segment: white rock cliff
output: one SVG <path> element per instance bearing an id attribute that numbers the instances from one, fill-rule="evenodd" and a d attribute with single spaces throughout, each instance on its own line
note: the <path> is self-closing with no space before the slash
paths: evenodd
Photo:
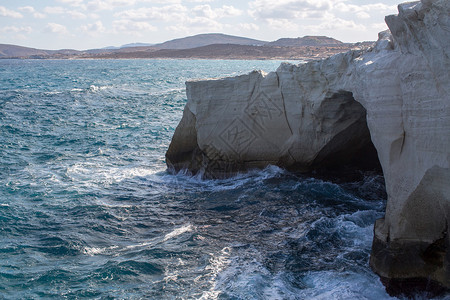
<path id="1" fill-rule="evenodd" d="M 336 165 L 352 163 L 355 158 L 379 159 L 385 179 L 388 198 L 385 219 L 376 221 L 371 266 L 382 278 L 389 289 L 404 288 L 409 284 L 436 283 L 441 287 L 450 288 L 450 34 L 450 0 L 424 0 L 399 5 L 399 15 L 385 17 L 390 31 L 381 33 L 375 47 L 367 52 L 352 51 L 323 60 L 300 65 L 283 64 L 274 72 L 267 74 L 256 72 L 237 77 L 214 80 L 187 82 L 188 101 L 181 121 L 166 155 L 168 167 L 177 170 L 185 168 L 195 172 L 203 172 L 207 176 L 226 176 L 234 172 L 273 164 L 300 171 L 308 171 Z"/>

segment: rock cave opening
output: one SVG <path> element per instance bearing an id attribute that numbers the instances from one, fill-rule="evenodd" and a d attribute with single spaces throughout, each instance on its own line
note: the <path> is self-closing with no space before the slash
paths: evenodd
<path id="1" fill-rule="evenodd" d="M 323 119 L 325 124 L 321 124 L 321 130 L 328 130 L 328 127 L 335 127 L 337 123 L 326 124 L 326 120 L 334 120 L 343 125 L 339 133 L 332 137 L 328 143 L 323 147 L 316 157 L 311 168 L 315 176 L 331 178 L 344 181 L 349 181 L 356 180 L 365 173 L 370 172 L 376 173 L 383 176 L 382 168 L 379 160 L 377 151 L 372 141 L 367 122 L 367 111 L 361 104 L 354 99 L 352 92 L 343 90 L 332 93 L 323 101 L 319 110 L 319 116 Z"/>

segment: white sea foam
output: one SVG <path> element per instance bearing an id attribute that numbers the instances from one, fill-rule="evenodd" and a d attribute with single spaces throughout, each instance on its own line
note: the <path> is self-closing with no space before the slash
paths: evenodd
<path id="1" fill-rule="evenodd" d="M 185 169 L 174 175 L 170 174 L 161 175 L 161 178 L 164 182 L 171 185 L 171 188 L 176 187 L 197 191 L 212 191 L 217 192 L 237 189 L 243 186 L 254 183 L 254 185 L 258 185 L 264 180 L 271 178 L 277 177 L 286 172 L 286 171 L 276 166 L 269 166 L 262 170 L 252 170 L 248 172 L 235 174 L 236 175 L 226 179 L 204 179 L 200 173 L 194 176 L 190 175 Z"/>
<path id="2" fill-rule="evenodd" d="M 376 275 L 372 273 L 361 273 L 334 271 L 321 271 L 317 272 L 310 272 L 305 278 L 308 288 L 299 291 L 300 298 L 305 299 L 325 300 L 352 299 L 371 299 L 375 300 L 382 299 L 396 299 L 389 296 L 386 292 L 383 286 Z"/>
<path id="3" fill-rule="evenodd" d="M 194 230 L 196 228 L 190 224 L 187 224 L 175 229 L 169 233 L 164 236 L 163 241 L 166 241 L 173 238 L 178 236 L 186 232 L 189 232 Z"/>
<path id="4" fill-rule="evenodd" d="M 218 299 L 221 292 L 217 287 L 217 282 L 219 274 L 230 264 L 230 257 L 232 249 L 228 247 L 223 247 L 219 253 L 210 253 L 211 258 L 210 258 L 209 263 L 205 268 L 206 272 L 202 275 L 198 276 L 194 281 L 198 282 L 203 281 L 206 277 L 210 289 L 203 292 L 199 299 Z"/>
<path id="5" fill-rule="evenodd" d="M 118 246 L 111 246 L 109 247 L 84 247 L 83 249 L 83 253 L 89 256 L 101 255 L 106 254 L 110 254 L 116 250 L 117 250 Z"/>
<path id="6" fill-rule="evenodd" d="M 102 86 L 90 85 L 89 90 L 93 92 L 95 92 L 107 89 L 109 87 L 107 86 Z"/>
<path id="7" fill-rule="evenodd" d="M 109 167 L 104 165 L 102 161 L 84 161 L 75 164 L 67 168 L 67 175 L 74 180 L 80 180 L 85 181 L 85 184 L 94 184 L 103 183 L 110 184 L 121 181 L 128 178 L 149 176 L 160 172 L 165 169 L 163 166 L 157 167 L 115 167 L 113 166 Z"/>

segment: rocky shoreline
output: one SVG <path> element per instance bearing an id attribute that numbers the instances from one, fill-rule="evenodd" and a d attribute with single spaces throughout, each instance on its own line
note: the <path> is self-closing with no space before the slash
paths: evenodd
<path id="1" fill-rule="evenodd" d="M 393 295 L 423 289 L 438 292 L 450 289 L 450 150 L 450 2 L 446 0 L 423 0 L 398 5 L 399 15 L 385 17 L 390 31 L 382 32 L 375 46 L 368 50 L 354 50 L 300 65 L 283 64 L 274 72 L 267 74 L 256 72 L 236 77 L 187 83 L 188 102 L 166 155 L 168 168 L 174 170 L 186 169 L 210 177 L 223 177 L 253 168 L 261 168 L 271 164 L 302 172 L 347 166 L 354 161 L 379 161 L 383 170 L 388 198 L 385 218 L 375 222 L 374 239 L 370 265 Z"/>

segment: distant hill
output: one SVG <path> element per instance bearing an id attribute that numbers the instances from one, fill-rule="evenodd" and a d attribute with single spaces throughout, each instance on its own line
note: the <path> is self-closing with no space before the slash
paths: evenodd
<path id="1" fill-rule="evenodd" d="M 99 54 L 91 56 L 85 56 L 85 58 L 112 59 L 150 58 L 188 59 L 241 59 L 245 60 L 258 59 L 278 59 L 301 60 L 305 61 L 324 58 L 338 53 L 345 52 L 352 49 L 362 49 L 366 47 L 355 47 L 354 44 L 345 44 L 333 46 L 316 46 L 312 47 L 308 46 L 294 47 L 266 46 L 239 45 L 235 44 L 215 44 L 195 48 L 183 49 L 158 49 L 160 50 L 148 49 L 147 51 L 121 52 L 115 52 Z"/>
<path id="2" fill-rule="evenodd" d="M 292 47 L 311 46 L 332 46 L 341 45 L 344 43 L 331 37 L 321 36 L 303 36 L 305 37 L 291 38 L 281 38 L 276 41 L 268 43 L 267 45 L 274 46 Z"/>
<path id="3" fill-rule="evenodd" d="M 153 45 L 153 47 L 161 49 L 187 49 L 200 47 L 215 44 L 231 44 L 242 45 L 261 46 L 266 44 L 269 42 L 247 38 L 215 33 L 209 34 L 202 34 L 181 38 L 172 40 L 159 44 Z"/>
<path id="4" fill-rule="evenodd" d="M 52 50 L 45 50 L 25 47 L 14 45 L 4 44 L 0 44 L 0 58 L 9 58 L 7 57 L 16 58 L 47 58 L 52 57 L 56 58 L 79 55 L 83 52 L 75 50 L 70 49 Z"/>
<path id="5" fill-rule="evenodd" d="M 144 43 L 129 43 L 131 44 L 126 44 L 119 47 L 120 48 L 128 48 L 141 47 L 145 47 L 154 46 L 154 44 Z"/>
<path id="6" fill-rule="evenodd" d="M 201 34 L 168 41 L 160 44 L 154 45 L 139 43 L 128 44 L 120 47 L 109 47 L 101 49 L 92 49 L 81 51 L 68 49 L 56 50 L 45 50 L 5 44 L 0 44 L 0 58 L 43 59 L 104 58 L 179 58 L 228 59 L 298 59 L 304 60 L 321 58 L 352 49 L 364 49 L 371 46 L 373 42 L 363 42 L 354 44 L 342 42 L 326 36 L 307 36 L 300 38 L 283 38 L 276 41 L 270 42 L 222 34 Z"/>
<path id="7" fill-rule="evenodd" d="M 39 56 L 43 56 L 48 55 L 48 51 L 42 50 L 13 45 L 5 44 L 0 44 L 0 57 L 20 57 Z"/>

